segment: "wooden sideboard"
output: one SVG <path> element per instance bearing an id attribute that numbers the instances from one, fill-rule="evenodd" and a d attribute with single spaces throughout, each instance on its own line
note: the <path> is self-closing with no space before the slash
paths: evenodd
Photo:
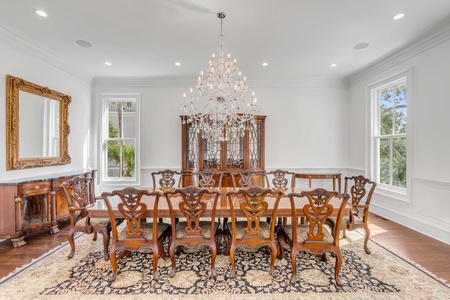
<path id="1" fill-rule="evenodd" d="M 341 192 L 341 173 L 296 173 L 294 178 L 307 179 L 308 179 L 309 187 L 310 188 L 312 188 L 312 180 L 315 179 L 332 179 L 333 183 L 333 190 L 336 191 Z M 336 179 L 338 183 L 338 189 L 336 189 Z"/>
<path id="2" fill-rule="evenodd" d="M 95 170 L 88 171 L 73 172 L 62 174 L 48 175 L 39 177 L 27 178 L 4 182 L 0 182 L 0 237 L 10 239 L 15 247 L 24 246 L 26 243 L 24 239 L 25 234 L 36 231 L 48 228 L 51 233 L 59 233 L 58 222 L 70 219 L 67 202 L 60 188 L 61 184 L 67 180 L 76 176 L 95 176 Z"/>

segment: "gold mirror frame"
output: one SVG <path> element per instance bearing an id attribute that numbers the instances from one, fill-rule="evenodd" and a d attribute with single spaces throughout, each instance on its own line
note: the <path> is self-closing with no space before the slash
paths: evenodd
<path id="1" fill-rule="evenodd" d="M 7 161 L 7 170 L 12 170 L 52 166 L 69 164 L 72 161 L 68 151 L 68 138 L 70 131 L 70 127 L 68 123 L 68 108 L 71 101 L 71 96 L 38 85 L 24 80 L 20 78 L 7 75 L 6 115 L 6 127 L 7 151 L 6 155 Z M 43 157 L 20 158 L 19 149 L 19 120 L 20 116 L 19 111 L 19 91 L 26 92 L 38 96 L 55 100 L 59 102 L 59 127 L 60 143 L 59 156 Z"/>

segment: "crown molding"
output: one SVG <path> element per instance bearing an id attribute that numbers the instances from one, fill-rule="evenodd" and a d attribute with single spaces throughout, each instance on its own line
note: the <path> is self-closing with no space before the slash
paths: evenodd
<path id="1" fill-rule="evenodd" d="M 148 87 L 157 88 L 163 88 L 178 87 L 187 88 L 195 86 L 197 84 L 195 77 L 179 77 L 161 78 L 155 77 L 151 78 L 139 77 L 116 77 L 112 78 L 93 78 L 93 87 L 118 87 L 127 88 L 131 87 L 136 88 L 144 88 Z M 341 80 L 247 80 L 247 85 L 252 88 L 332 88 L 345 89 L 349 87 L 347 81 Z"/>
<path id="2" fill-rule="evenodd" d="M 5 45 L 28 56 L 32 57 L 74 77 L 88 84 L 91 84 L 92 76 L 78 70 L 63 61 L 65 60 L 60 55 L 48 48 L 32 39 L 28 36 L 15 29 L 4 22 L 0 21 L 0 42 Z"/>
<path id="3" fill-rule="evenodd" d="M 427 31 L 420 37 L 392 53 L 378 60 L 364 69 L 350 75 L 346 78 L 350 85 L 352 85 L 370 77 L 402 62 L 420 54 L 450 39 L 450 17 L 447 20 Z"/>

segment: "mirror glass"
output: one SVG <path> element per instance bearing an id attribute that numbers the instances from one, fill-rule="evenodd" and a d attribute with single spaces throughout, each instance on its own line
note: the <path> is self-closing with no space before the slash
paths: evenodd
<path id="1" fill-rule="evenodd" d="M 71 97 L 13 76 L 7 75 L 7 169 L 11 170 L 67 164 L 71 161 L 68 151 L 68 136 L 70 129 L 68 122 L 68 107 L 71 101 Z"/>
<path id="2" fill-rule="evenodd" d="M 19 123 L 19 132 L 21 133 L 19 137 L 19 157 L 25 158 L 40 157 L 46 157 L 59 156 L 59 101 L 46 98 L 22 91 L 19 91 L 19 110 L 20 114 Z"/>

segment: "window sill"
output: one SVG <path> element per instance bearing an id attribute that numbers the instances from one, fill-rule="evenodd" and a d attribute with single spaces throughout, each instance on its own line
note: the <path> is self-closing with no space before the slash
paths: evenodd
<path id="1" fill-rule="evenodd" d="M 403 188 L 401 188 L 391 187 L 386 185 L 378 184 L 375 190 L 375 194 L 376 194 L 393 199 L 404 202 L 408 202 L 409 203 L 410 201 L 407 196 L 407 189 Z"/>

